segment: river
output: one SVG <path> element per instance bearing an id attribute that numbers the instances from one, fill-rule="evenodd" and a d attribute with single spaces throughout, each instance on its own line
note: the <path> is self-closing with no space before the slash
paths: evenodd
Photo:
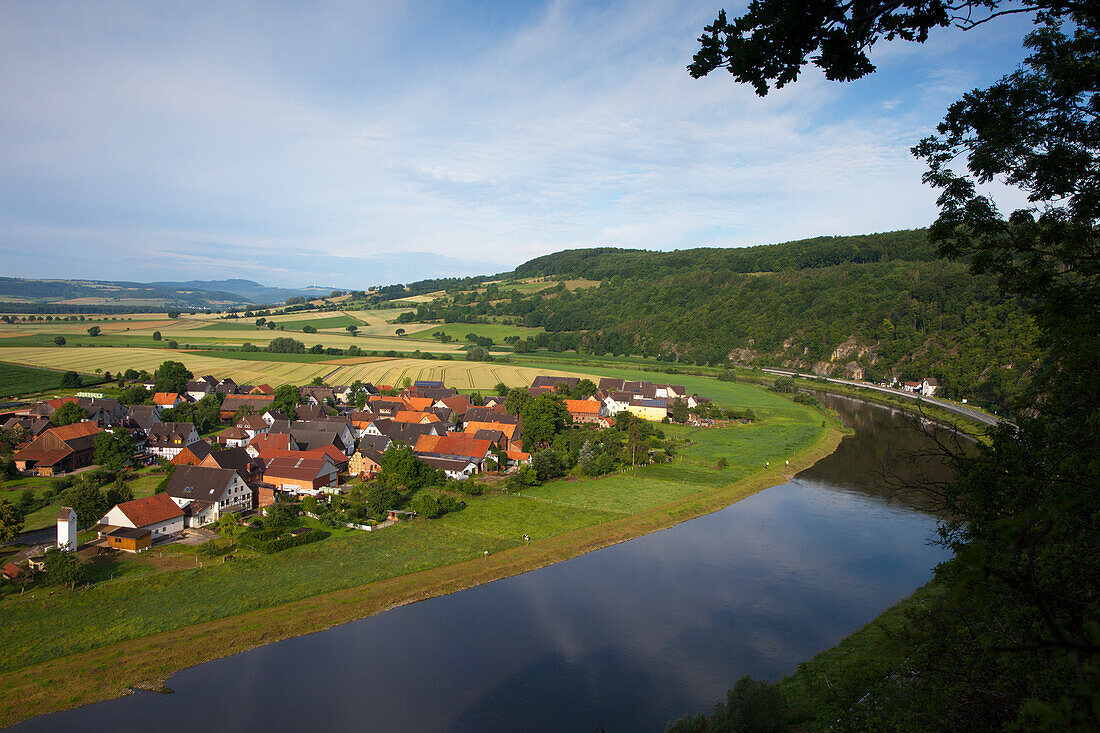
<path id="1" fill-rule="evenodd" d="M 774 680 L 792 672 L 798 663 L 829 647 L 928 580 L 946 552 L 931 544 L 937 520 L 891 488 L 882 474 L 885 467 L 942 480 L 945 467 L 906 456 L 906 451 L 927 447 L 927 439 L 897 410 L 845 398 L 821 395 L 857 432 L 844 440 L 836 452 L 793 479 L 715 513 L 558 564 L 183 670 L 166 682 L 174 694 L 141 693 L 26 721 L 13 731 L 195 731 L 199 730 L 536 731 L 658 731 L 685 712 L 707 710 L 743 674 Z"/>

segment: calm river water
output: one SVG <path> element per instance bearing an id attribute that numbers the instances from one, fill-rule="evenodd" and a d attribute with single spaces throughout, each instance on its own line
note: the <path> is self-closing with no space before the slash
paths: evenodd
<path id="1" fill-rule="evenodd" d="M 433 731 L 658 731 L 685 712 L 708 710 L 741 675 L 775 680 L 793 671 L 798 663 L 829 647 L 928 580 L 945 551 L 931 545 L 936 519 L 910 506 L 886 486 L 883 467 L 916 470 L 906 451 L 923 446 L 925 438 L 897 411 L 849 399 L 827 398 L 856 431 L 835 453 L 796 478 L 711 515 L 552 566 L 184 670 L 167 681 L 175 694 L 142 693 L 28 721 L 15 728 L 22 731 L 280 731 L 303 730 Z M 924 465 L 921 469 L 943 479 L 943 467 Z"/>

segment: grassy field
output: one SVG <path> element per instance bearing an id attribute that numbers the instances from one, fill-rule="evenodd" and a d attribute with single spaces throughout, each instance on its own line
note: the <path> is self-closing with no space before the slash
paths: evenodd
<path id="1" fill-rule="evenodd" d="M 519 495 L 492 495 L 470 500 L 467 509 L 435 521 L 419 520 L 375 533 L 338 530 L 329 540 L 271 556 L 239 557 L 238 561 L 202 570 L 157 575 L 153 585 L 143 585 L 140 595 L 124 584 L 101 586 L 87 592 L 32 599 L 9 596 L 0 602 L 0 611 L 8 623 L 0 626 L 0 668 L 11 669 L 97 646 L 220 617 L 477 556 L 485 550 L 495 551 L 522 543 L 523 533 L 538 540 L 606 522 L 731 484 L 749 473 L 744 468 L 763 469 L 761 458 L 796 441 L 805 449 L 821 438 L 820 414 L 771 395 L 765 395 L 767 422 L 719 429 L 676 428 L 673 432 L 688 442 L 676 462 L 593 480 L 555 482 Z M 718 471 L 711 467 L 719 454 L 726 456 L 732 468 Z M 41 641 L 29 646 L 21 642 L 28 637 Z M 157 552 L 181 552 L 185 548 L 172 548 Z"/>
<path id="2" fill-rule="evenodd" d="M 761 442 L 779 446 L 803 439 L 802 449 L 789 471 L 805 467 L 835 449 L 841 433 L 819 427 L 821 415 L 783 399 L 742 385 L 735 403 L 759 403 L 768 422 L 720 429 L 677 429 L 679 436 L 691 441 L 667 472 L 644 468 L 636 485 L 621 473 L 597 481 L 553 483 L 517 496 L 495 494 L 469 500 L 468 508 L 439 520 L 416 520 L 373 533 L 337 530 L 326 540 L 265 557 L 240 550 L 233 561 L 199 567 L 191 549 L 172 545 L 139 558 L 147 566 L 128 568 L 129 576 L 78 593 L 10 595 L 0 600 L 0 670 L 0 726 L 48 710 L 70 707 L 117 694 L 125 685 L 162 678 L 184 666 L 367 615 L 383 609 L 546 565 L 721 508 L 786 478 L 778 468 L 760 469 L 741 479 L 741 467 L 759 463 Z M 720 452 L 734 468 L 718 471 L 709 466 Z M 673 473 L 678 466 L 686 470 L 678 482 Z M 528 545 L 521 540 L 524 532 L 535 539 Z"/>
<path id="3" fill-rule="evenodd" d="M 283 383 L 306 384 L 315 376 L 321 376 L 332 371 L 333 367 L 324 364 L 241 360 L 217 357 L 175 350 L 126 348 L 0 348 L 0 361 L 36 366 L 75 370 L 79 372 L 94 373 L 97 368 L 114 373 L 129 368 L 153 372 L 166 358 L 181 361 L 196 375 L 211 374 L 220 378 L 228 376 L 241 383 Z"/>
<path id="4" fill-rule="evenodd" d="M 406 328 L 414 327 L 422 330 L 409 331 L 405 337 L 410 338 L 431 341 L 437 340 L 431 334 L 441 331 L 459 342 L 466 342 L 466 334 L 474 334 L 478 336 L 492 338 L 495 344 L 502 344 L 507 337 L 514 336 L 526 339 L 544 331 L 542 327 L 536 328 L 489 323 L 483 324 L 449 323 L 451 324 L 409 324 Z"/>
<path id="5" fill-rule="evenodd" d="M 18 396 L 59 388 L 63 372 L 4 363 L 0 363 L 0 396 Z"/>
<path id="6" fill-rule="evenodd" d="M 345 314 L 334 315 L 328 312 L 315 315 L 324 317 L 290 319 L 284 320 L 280 318 L 271 319 L 288 330 L 301 330 L 303 326 L 311 326 L 318 329 L 343 329 L 347 326 L 354 325 L 359 327 L 364 324 L 357 319 Z"/>
<path id="7" fill-rule="evenodd" d="M 40 496 L 54 479 L 46 477 L 19 477 L 17 478 L 0 482 L 0 496 L 14 502 L 24 490 L 30 489 Z M 50 527 L 55 525 L 58 510 L 61 504 L 59 499 L 26 516 L 23 531 L 27 532 Z M 135 477 L 127 483 L 136 498 L 153 495 L 156 487 L 163 478 L 163 474 L 153 474 L 147 469 L 142 469 L 136 473 Z"/>
<path id="8" fill-rule="evenodd" d="M 400 385 L 405 378 L 413 380 L 441 380 L 448 386 L 460 389 L 492 389 L 499 381 L 509 386 L 528 386 L 538 374 L 546 373 L 563 376 L 575 376 L 579 373 L 556 369 L 551 371 L 503 364 L 480 362 L 403 359 L 391 359 L 382 361 L 345 367 L 328 381 L 343 383 L 349 383 L 355 380 L 380 384 Z"/>

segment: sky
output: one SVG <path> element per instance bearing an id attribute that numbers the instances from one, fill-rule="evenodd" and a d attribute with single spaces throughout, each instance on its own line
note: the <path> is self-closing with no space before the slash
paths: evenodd
<path id="1" fill-rule="evenodd" d="M 926 226 L 936 217 L 935 192 L 921 184 L 922 165 L 908 153 L 962 93 L 1010 73 L 1021 60 L 1026 21 L 1009 16 L 967 33 L 944 29 L 925 44 L 879 43 L 871 57 L 879 72 L 855 83 L 833 84 L 809 69 L 798 82 L 762 99 L 721 70 L 696 81 L 686 71 L 703 28 L 723 6 L 716 0 L 496 2 L 69 2 L 0 0 L 0 276 L 129 280 L 252 279 L 267 285 L 356 288 L 435 277 L 503 272 L 533 257 L 564 249 L 610 246 L 663 250 L 765 244 L 822 235 L 860 234 Z"/>

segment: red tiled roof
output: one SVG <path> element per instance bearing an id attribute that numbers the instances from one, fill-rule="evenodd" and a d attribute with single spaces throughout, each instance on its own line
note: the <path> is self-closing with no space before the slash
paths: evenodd
<path id="1" fill-rule="evenodd" d="M 62 441 L 68 441 L 73 439 L 95 434 L 102 431 L 94 422 L 86 421 L 63 426 L 51 428 L 47 431 Z"/>
<path id="2" fill-rule="evenodd" d="M 508 423 L 489 422 L 479 421 L 470 421 L 465 424 L 464 434 L 473 434 L 480 430 L 496 430 L 502 432 L 510 441 L 514 438 L 519 425 Z"/>
<path id="3" fill-rule="evenodd" d="M 425 420 L 430 423 L 440 422 L 439 417 L 432 413 L 408 411 L 398 411 L 393 418 L 394 421 L 404 423 L 423 423 Z"/>
<path id="4" fill-rule="evenodd" d="M 446 455 L 454 455 L 481 459 L 487 454 L 491 447 L 491 441 L 470 438 L 463 434 L 459 435 L 430 436 L 426 435 L 418 438 L 414 451 L 418 453 L 436 453 Z"/>
<path id="5" fill-rule="evenodd" d="M 602 404 L 594 401 L 566 399 L 564 402 L 567 409 L 570 413 L 586 415 L 598 415 Z"/>
<path id="6" fill-rule="evenodd" d="M 268 464 L 264 474 L 265 480 L 270 481 L 271 478 L 290 479 L 305 479 L 312 480 L 318 477 L 329 462 L 321 458 L 291 457 L 278 457 L 271 460 Z"/>
<path id="7" fill-rule="evenodd" d="M 258 452 L 262 453 L 268 450 L 289 450 L 289 445 L 290 435 L 285 433 L 260 433 L 253 438 L 249 443 L 249 447 L 255 448 Z"/>
<path id="8" fill-rule="evenodd" d="M 174 392 L 170 393 L 159 392 L 154 394 L 153 400 L 156 405 L 172 405 L 177 401 L 179 394 Z"/>
<path id="9" fill-rule="evenodd" d="M 161 493 L 118 504 L 117 507 L 138 529 L 143 527 L 170 519 L 183 516 L 184 512 L 167 494 Z"/>

